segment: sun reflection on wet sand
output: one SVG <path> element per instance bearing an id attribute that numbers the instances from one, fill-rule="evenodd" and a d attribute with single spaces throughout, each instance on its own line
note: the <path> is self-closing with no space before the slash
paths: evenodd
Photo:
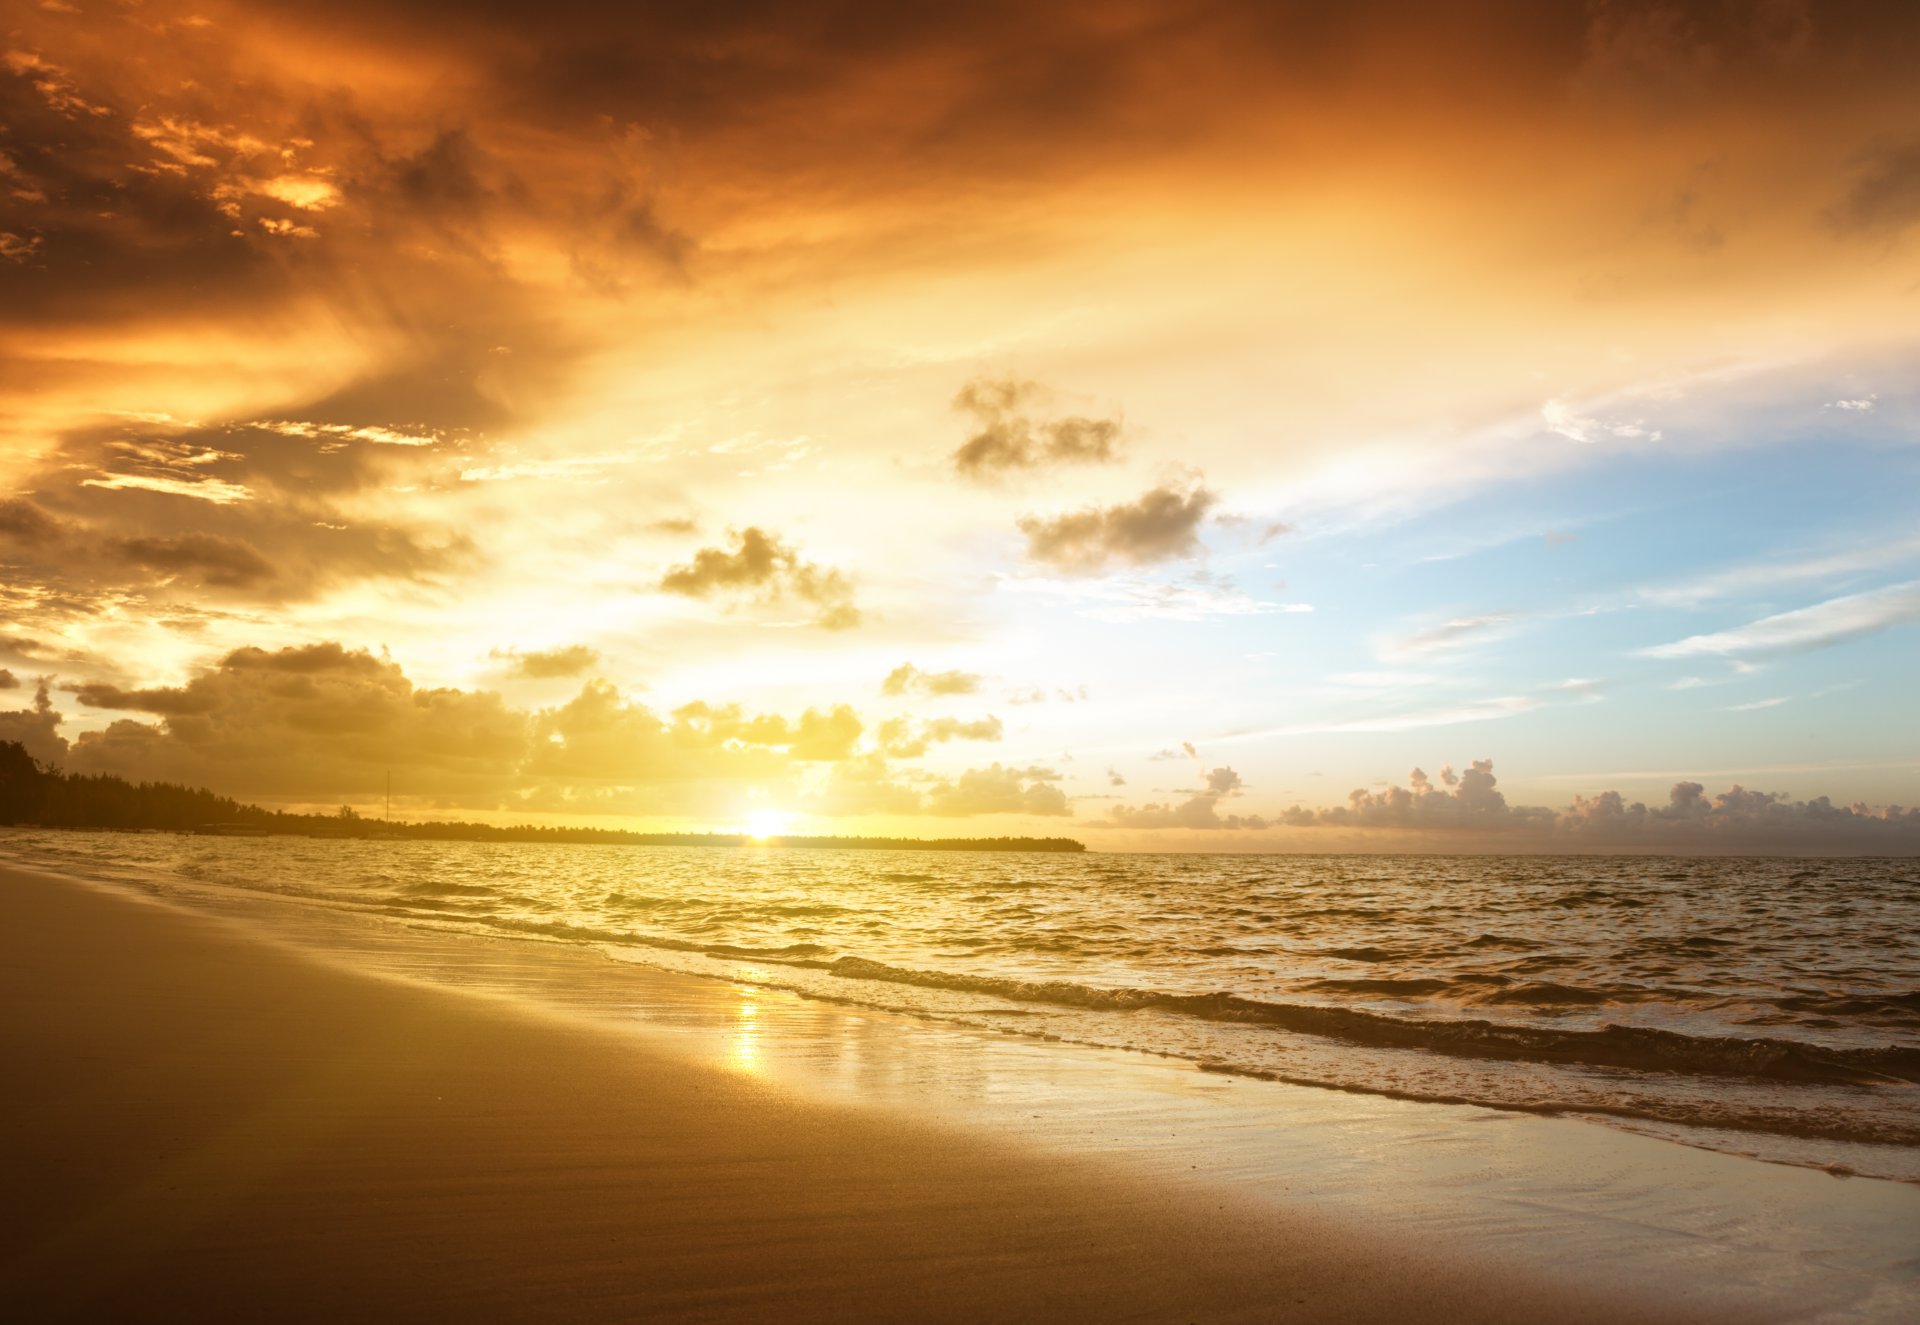
<path id="1" fill-rule="evenodd" d="M 1742 1283 L 1773 1301 L 1792 1299 L 1824 1307 L 1848 1300 L 1865 1283 L 1907 1302 L 1914 1290 L 1893 1268 L 1910 1258 L 1916 1188 L 1904 1183 L 1856 1182 L 1837 1200 L 1831 1178 L 1557 1119 L 1347 1094 L 1207 1072 L 1122 1049 L 1063 1044 L 879 1008 L 853 1009 L 750 983 L 772 971 L 741 962 L 730 980 L 704 979 L 621 961 L 588 950 L 386 925 L 308 905 L 170 880 L 163 897 L 226 918 L 332 964 L 516 1003 L 532 1014 L 618 1026 L 643 1047 L 723 1066 L 774 1090 L 989 1129 L 1007 1143 L 1112 1159 L 1143 1175 L 1284 1202 L 1302 1196 L 1406 1229 L 1444 1230 L 1479 1249 L 1560 1265 L 1629 1266 L 1642 1278 L 1680 1272 Z M 1777 1256 L 1778 1244 L 1814 1228 L 1834 1251 L 1817 1262 Z M 1568 1192 L 1605 1193 L 1606 1212 L 1595 1218 L 1564 1198 Z"/>
<path id="2" fill-rule="evenodd" d="M 739 998 L 730 1032 L 730 1054 L 732 1066 L 743 1072 L 758 1075 L 762 1067 L 762 1031 L 758 1020 L 760 1009 L 756 1000 L 760 991 L 748 986 L 737 986 Z"/>

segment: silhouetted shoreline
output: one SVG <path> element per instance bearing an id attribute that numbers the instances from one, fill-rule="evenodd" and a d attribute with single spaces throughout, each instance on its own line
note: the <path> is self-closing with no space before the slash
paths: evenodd
<path id="1" fill-rule="evenodd" d="M 0 824 L 71 830 L 184 832 L 226 836 L 297 836 L 362 840 L 459 841 L 609 845 L 1083 853 L 1085 844 L 1070 838 L 983 837 L 939 839 L 784 835 L 762 838 L 740 833 L 655 833 L 567 826 L 497 825 L 458 821 L 399 822 L 367 818 L 346 807 L 337 815 L 288 813 L 241 803 L 208 790 L 165 783 L 132 783 L 118 777 L 78 775 L 41 767 L 18 742 L 0 742 Z"/>

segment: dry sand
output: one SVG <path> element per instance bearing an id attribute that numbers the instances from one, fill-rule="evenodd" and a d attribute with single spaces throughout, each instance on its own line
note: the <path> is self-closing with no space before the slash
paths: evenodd
<path id="1" fill-rule="evenodd" d="M 1086 1160 L 1048 1156 L 974 1132 L 796 1099 L 749 1077 L 677 1059 L 612 1030 L 324 966 L 203 917 L 101 887 L 0 868 L 0 1303 L 14 1320 L 1164 1320 L 1547 1321 L 1734 1318 L 1697 1297 L 1686 1312 L 1570 1291 L 1546 1268 L 1469 1261 L 1438 1239 L 1390 1238 L 1305 1202 L 1290 1207 L 1168 1188 Z"/>

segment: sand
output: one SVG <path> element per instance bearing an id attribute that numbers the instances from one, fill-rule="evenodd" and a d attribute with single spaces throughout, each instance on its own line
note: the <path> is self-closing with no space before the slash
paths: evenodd
<path id="1" fill-rule="evenodd" d="M 115 890 L 10 868 L 0 875 L 0 1295 L 12 1320 L 1067 1320 L 1554 1321 L 1754 1318 L 1752 1311 L 1648 1284 L 1600 1295 L 1543 1265 L 1502 1263 L 1452 1248 L 1444 1234 L 1387 1236 L 1346 1212 L 1140 1180 L 1124 1168 L 1008 1143 L 983 1130 L 812 1101 L 601 1026 L 329 966 L 207 918 Z"/>

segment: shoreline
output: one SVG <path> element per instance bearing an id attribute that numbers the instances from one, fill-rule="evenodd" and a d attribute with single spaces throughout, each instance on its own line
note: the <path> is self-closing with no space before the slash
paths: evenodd
<path id="1" fill-rule="evenodd" d="M 1820 1219 L 1920 1212 L 1920 1191 L 1775 1168 L 1545 1118 L 1491 1137 L 1468 1109 L 1326 1100 L 1328 1092 L 1203 1077 L 1124 1056 L 1005 1045 L 882 1017 L 761 996 L 748 1017 L 735 991 L 690 977 L 608 971 L 619 999 L 569 1011 L 524 996 L 534 974 L 590 984 L 585 955 L 469 940 L 456 956 L 492 970 L 493 987 L 450 990 L 426 973 L 452 938 L 366 931 L 393 955 L 384 972 L 363 953 L 313 951 L 114 886 L 0 867 L 5 1051 L 27 1086 L 1 1105 L 16 1201 L 0 1283 L 52 1315 L 126 1307 L 130 1319 L 184 1318 L 246 1301 L 319 1318 L 375 1308 L 418 1318 L 589 1319 L 645 1311 L 691 1319 L 1044 1318 L 1076 1313 L 1123 1318 L 1301 1319 L 1896 1319 L 1917 1300 L 1910 1279 L 1843 1266 L 1821 1277 L 1784 1263 L 1756 1281 L 1753 1258 L 1840 1231 Z M 1695 1217 L 1725 1243 L 1720 1265 L 1700 1250 L 1700 1228 L 1658 1229 L 1625 1265 L 1604 1227 L 1635 1211 L 1618 1174 L 1680 1190 L 1679 1207 L 1759 1196 L 1774 1236 L 1728 1232 L 1729 1211 Z M 1482 1180 L 1483 1206 L 1429 1200 L 1483 1160 L 1472 1144 L 1511 1152 L 1540 1214 L 1489 1234 L 1489 1209 L 1513 1209 L 1517 1194 Z M 1405 1195 L 1385 1200 L 1351 1153 L 1389 1137 L 1427 1156 Z M 954 1081 L 997 1054 L 1000 1079 L 954 1108 Z M 1227 1138 L 1293 1108 L 1261 1148 Z M 1008 1100 L 1053 1114 L 1010 1127 Z"/>

